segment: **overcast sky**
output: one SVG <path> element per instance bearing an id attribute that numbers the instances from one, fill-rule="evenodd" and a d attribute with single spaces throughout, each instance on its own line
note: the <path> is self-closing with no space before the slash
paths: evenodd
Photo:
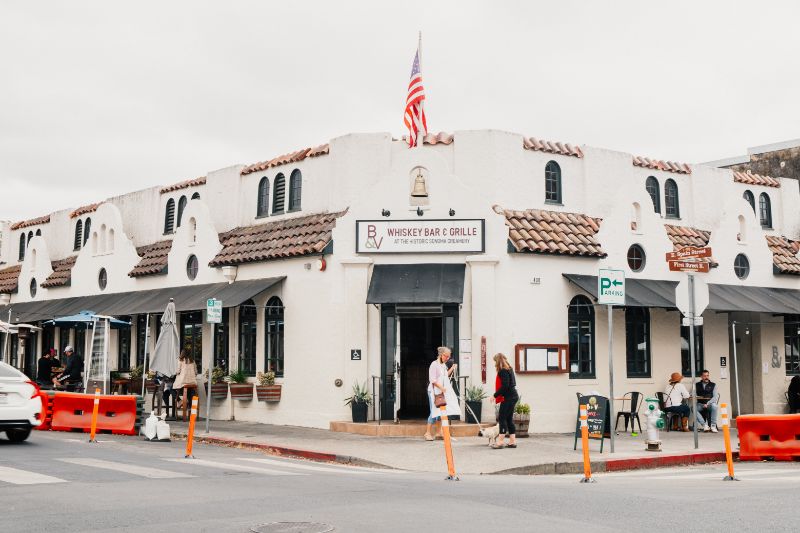
<path id="1" fill-rule="evenodd" d="M 797 107 L 800 81 L 798 65 L 800 2 L 493 1 L 489 2 L 389 1 L 206 2 L 2 1 L 0 7 L 0 219 L 26 219 L 154 185 L 173 183 L 238 163 L 252 163 L 351 132 L 386 131 L 402 136 L 404 99 L 419 29 L 423 31 L 423 77 L 427 95 L 426 111 L 431 132 L 492 128 L 553 140 L 604 147 L 662 159 L 696 163 L 746 153 L 747 147 L 800 137 Z"/>

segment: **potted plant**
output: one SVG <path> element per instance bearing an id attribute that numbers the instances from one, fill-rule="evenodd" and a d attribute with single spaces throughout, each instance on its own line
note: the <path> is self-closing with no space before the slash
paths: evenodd
<path id="1" fill-rule="evenodd" d="M 356 381 L 352 388 L 353 394 L 345 400 L 345 405 L 351 405 L 352 419 L 354 423 L 367 423 L 367 418 L 368 406 L 371 404 L 372 400 L 365 381 L 363 385 L 359 385 Z"/>
<path id="2" fill-rule="evenodd" d="M 529 432 L 530 416 L 531 410 L 529 405 L 520 401 L 515 407 L 515 413 L 514 411 L 513 421 L 516 428 L 516 436 L 524 438 L 529 436 Z"/>
<path id="3" fill-rule="evenodd" d="M 247 381 L 247 376 L 243 370 L 237 370 L 237 371 L 230 373 L 228 377 L 231 396 L 232 399 L 241 400 L 252 400 L 253 396 L 253 385 Z"/>
<path id="4" fill-rule="evenodd" d="M 211 375 L 211 399 L 226 399 L 228 395 L 228 383 L 225 381 L 226 373 L 221 367 L 217 366 L 213 368 Z"/>
<path id="5" fill-rule="evenodd" d="M 272 371 L 265 372 L 257 372 L 257 380 L 256 391 L 258 401 L 271 402 L 279 402 L 281 398 L 282 385 L 279 384 L 275 384 L 275 373 Z"/>
<path id="6" fill-rule="evenodd" d="M 466 393 L 466 403 L 469 408 L 466 413 L 466 423 L 480 423 L 482 407 L 482 401 L 488 397 L 482 386 L 477 385 L 472 386 L 467 386 L 465 391 Z"/>

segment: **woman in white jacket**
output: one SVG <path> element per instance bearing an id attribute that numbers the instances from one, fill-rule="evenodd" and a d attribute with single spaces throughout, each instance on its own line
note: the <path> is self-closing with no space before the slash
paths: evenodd
<path id="1" fill-rule="evenodd" d="M 456 369 L 458 365 L 454 364 L 448 369 L 446 364 L 451 355 L 451 350 L 446 347 L 439 347 L 437 350 L 438 354 L 436 359 L 432 362 L 429 368 L 429 383 L 427 388 L 430 410 L 430 414 L 427 423 L 427 429 L 425 435 L 425 439 L 429 441 L 435 440 L 431 432 L 434 423 L 442 418 L 440 409 L 434 405 L 434 395 L 444 393 L 446 402 L 446 415 L 451 416 L 460 415 L 460 408 L 457 397 L 450 383 L 450 376 Z"/>
<path id="2" fill-rule="evenodd" d="M 173 384 L 173 389 L 178 392 L 187 385 L 190 385 L 196 388 L 197 384 L 197 380 L 196 365 L 189 349 L 185 347 L 181 352 L 179 359 L 179 364 L 177 376 Z"/>

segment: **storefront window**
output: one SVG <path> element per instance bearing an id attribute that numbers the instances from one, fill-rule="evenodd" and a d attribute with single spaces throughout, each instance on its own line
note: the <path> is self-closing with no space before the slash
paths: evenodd
<path id="1" fill-rule="evenodd" d="M 228 308 L 224 308 L 222 314 L 222 322 L 214 325 L 214 366 L 217 366 L 227 371 L 228 367 L 229 324 L 229 312 Z"/>
<path id="2" fill-rule="evenodd" d="M 184 312 L 180 313 L 181 334 L 181 350 L 187 349 L 195 362 L 198 373 L 202 371 L 202 311 L 193 311 L 191 312 Z"/>
<path id="3" fill-rule="evenodd" d="M 626 358 L 627 374 L 628 378 L 639 377 L 651 377 L 651 359 L 649 338 L 650 334 L 650 320 L 648 308 L 627 307 L 625 311 L 626 329 Z"/>
<path id="4" fill-rule="evenodd" d="M 140 366 L 144 364 L 146 341 L 147 315 L 142 314 L 137 316 L 136 323 L 137 352 L 136 357 L 136 367 Z"/>
<path id="5" fill-rule="evenodd" d="M 568 326 L 570 369 L 570 378 L 577 379 L 595 378 L 594 337 L 594 310 L 590 301 L 585 296 L 575 296 L 570 303 L 568 311 Z"/>
<path id="6" fill-rule="evenodd" d="M 284 308 L 281 300 L 277 297 L 273 297 L 268 302 L 265 311 L 266 340 L 265 345 L 266 352 L 265 357 L 265 370 L 275 372 L 276 377 L 283 377 L 284 373 Z"/>
<path id="7" fill-rule="evenodd" d="M 62 364 L 65 363 L 64 350 L 70 343 L 70 330 L 63 327 L 59 329 L 59 345 L 58 356 L 59 360 Z"/>
<path id="8" fill-rule="evenodd" d="M 240 339 L 239 346 L 238 369 L 243 371 L 248 375 L 255 375 L 256 363 L 257 312 L 256 306 L 252 300 L 248 300 L 242 304 L 239 309 L 239 329 Z"/>
<path id="9" fill-rule="evenodd" d="M 130 356 L 131 338 L 131 332 L 130 328 L 123 328 L 118 330 L 117 329 L 118 339 L 118 370 L 123 371 L 127 371 L 131 366 Z M 117 318 L 130 323 L 130 316 L 123 316 Z"/>
<path id="10" fill-rule="evenodd" d="M 75 329 L 75 336 L 74 334 L 75 342 L 73 347 L 74 349 L 74 353 L 83 359 L 85 364 L 86 364 L 85 350 L 86 346 L 87 331 L 86 328 L 79 327 Z M 91 335 L 91 331 L 87 334 Z"/>
<path id="11" fill-rule="evenodd" d="M 690 356 L 689 326 L 685 326 L 681 325 L 680 329 L 681 341 L 681 356 L 682 374 L 687 377 L 691 377 Z M 703 341 L 703 325 L 698 326 L 694 326 L 695 336 L 695 363 L 696 377 L 699 377 L 704 366 Z"/>
<path id="12" fill-rule="evenodd" d="M 800 375 L 800 315 L 785 315 L 784 321 L 785 357 L 786 375 Z"/>

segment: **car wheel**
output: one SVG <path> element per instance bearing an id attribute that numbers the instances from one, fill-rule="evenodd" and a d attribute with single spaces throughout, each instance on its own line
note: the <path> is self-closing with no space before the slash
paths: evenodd
<path id="1" fill-rule="evenodd" d="M 22 442 L 26 440 L 31 432 L 31 428 L 25 429 L 7 429 L 6 434 L 7 438 L 12 442 Z"/>

